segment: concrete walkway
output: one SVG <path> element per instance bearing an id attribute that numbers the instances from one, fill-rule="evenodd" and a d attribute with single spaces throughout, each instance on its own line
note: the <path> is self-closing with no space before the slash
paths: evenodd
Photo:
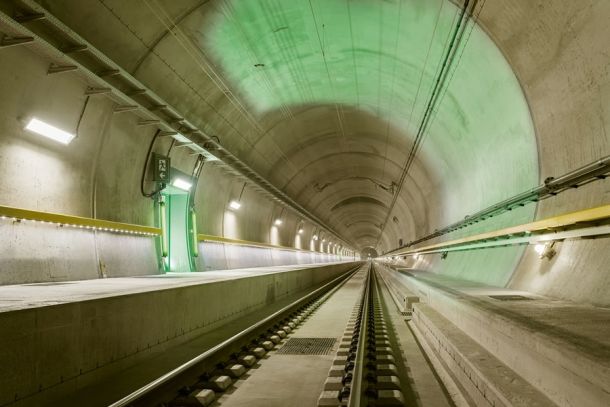
<path id="1" fill-rule="evenodd" d="M 186 273 L 170 273 L 157 275 L 101 279 L 73 281 L 50 283 L 38 283 L 0 286 L 0 312 L 12 311 L 103 298 L 183 287 L 221 281 L 253 277 L 268 274 L 280 273 L 323 266 L 332 263 L 318 263 L 312 264 L 252 268 Z"/>

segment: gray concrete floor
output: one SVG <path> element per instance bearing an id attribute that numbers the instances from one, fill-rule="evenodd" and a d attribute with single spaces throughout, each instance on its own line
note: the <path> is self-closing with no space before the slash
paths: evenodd
<path id="1" fill-rule="evenodd" d="M 231 280 L 251 277 L 259 275 L 285 272 L 320 266 L 320 264 L 263 267 L 187 273 L 171 273 L 156 275 L 72 281 L 49 283 L 38 283 L 0 286 L 0 312 L 4 312 L 94 299 L 160 290 L 225 280 Z"/>
<path id="2" fill-rule="evenodd" d="M 291 355 L 279 354 L 275 351 L 271 352 L 269 358 L 262 361 L 256 369 L 250 370 L 247 378 L 236 383 L 235 390 L 225 394 L 216 401 L 213 405 L 227 407 L 283 407 L 287 406 L 304 407 L 316 406 L 341 338 L 362 287 L 364 274 L 360 272 L 349 280 L 332 296 L 303 324 L 289 338 L 337 338 L 333 351 L 327 355 Z"/>

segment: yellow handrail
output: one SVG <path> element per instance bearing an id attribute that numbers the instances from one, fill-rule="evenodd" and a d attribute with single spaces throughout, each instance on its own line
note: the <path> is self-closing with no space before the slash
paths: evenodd
<path id="1" fill-rule="evenodd" d="M 561 228 L 573 227 L 580 223 L 587 223 L 610 219 L 610 204 L 598 207 L 592 208 L 563 214 L 541 220 L 488 232 L 478 234 L 462 238 L 416 248 L 402 250 L 398 249 L 386 254 L 386 256 L 411 254 L 426 251 L 492 239 L 526 233 L 532 233 Z"/>
<path id="2" fill-rule="evenodd" d="M 334 254 L 335 253 L 320 252 L 303 249 L 300 249 L 292 247 L 283 246 L 245 240 L 235 239 L 212 235 L 202 234 L 198 234 L 198 241 L 204 241 L 237 245 L 255 247 L 276 249 L 283 250 L 304 252 L 315 253 Z"/>
<path id="3" fill-rule="evenodd" d="M 32 221 L 55 224 L 65 226 L 113 232 L 147 236 L 156 236 L 161 234 L 161 230 L 158 228 L 147 226 L 104 220 L 61 214 L 31 210 L 0 205 L 0 218 L 9 219 L 13 219 L 17 221 Z"/>

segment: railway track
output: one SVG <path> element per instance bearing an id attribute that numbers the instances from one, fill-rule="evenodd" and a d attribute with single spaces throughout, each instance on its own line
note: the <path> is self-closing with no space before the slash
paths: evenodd
<path id="1" fill-rule="evenodd" d="M 405 406 L 405 386 L 408 382 L 397 367 L 395 341 L 391 340 L 392 333 L 387 324 L 380 290 L 381 286 L 370 262 L 352 270 L 253 325 L 114 403 L 110 407 L 146 406 L 165 407 L 230 405 L 268 406 L 273 405 L 332 406 Z M 295 398 L 276 399 L 270 394 L 266 400 L 238 401 L 238 396 L 232 394 L 240 383 L 256 379 L 257 375 L 270 374 L 263 372 L 265 365 L 282 356 L 291 341 L 300 343 L 302 353 L 293 357 L 296 373 L 305 376 L 313 374 L 320 376 L 319 369 L 313 373 L 306 368 L 308 358 L 316 358 L 315 363 L 328 368 L 326 377 L 313 378 L 319 381 L 316 394 L 303 394 L 299 384 L 291 383 L 286 378 L 287 394 L 301 394 Z M 330 338 L 299 338 L 299 331 L 311 332 L 312 326 L 322 321 L 340 332 Z M 328 353 L 318 352 L 318 356 L 306 356 L 311 349 L 325 339 L 328 344 Z M 342 304 L 349 306 L 341 308 L 352 312 L 332 313 Z M 281 372 L 275 371 L 277 377 L 270 380 L 281 380 Z M 294 392 L 290 392 L 290 386 L 294 386 Z"/>

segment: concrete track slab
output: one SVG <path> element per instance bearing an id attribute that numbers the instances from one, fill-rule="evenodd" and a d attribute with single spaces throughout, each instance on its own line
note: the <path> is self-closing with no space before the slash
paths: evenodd
<path id="1" fill-rule="evenodd" d="M 347 282 L 314 313 L 290 338 L 337 338 L 332 352 L 327 355 L 301 355 L 279 354 L 275 351 L 271 353 L 270 358 L 262 362 L 259 368 L 250 371 L 248 379 L 237 383 L 234 391 L 219 398 L 214 405 L 229 407 L 282 407 L 286 406 L 305 407 L 316 406 L 318 398 L 322 390 L 341 338 L 362 288 L 364 273 L 358 273 Z"/>
<path id="2" fill-rule="evenodd" d="M 489 286 L 425 272 L 409 272 L 411 277 L 461 300 L 482 311 L 491 313 L 521 326 L 530 332 L 534 332 L 539 336 L 545 336 L 547 340 L 586 354 L 600 362 L 604 363 L 610 370 L 610 308 L 582 305 L 541 296 L 529 292 Z"/>
<path id="3" fill-rule="evenodd" d="M 395 281 L 420 297 L 422 301 L 455 325 L 485 349 L 559 405 L 608 405 L 610 399 L 610 309 L 573 303 L 532 294 L 528 292 L 488 286 L 417 270 L 403 270 L 399 273 L 392 272 Z"/>

